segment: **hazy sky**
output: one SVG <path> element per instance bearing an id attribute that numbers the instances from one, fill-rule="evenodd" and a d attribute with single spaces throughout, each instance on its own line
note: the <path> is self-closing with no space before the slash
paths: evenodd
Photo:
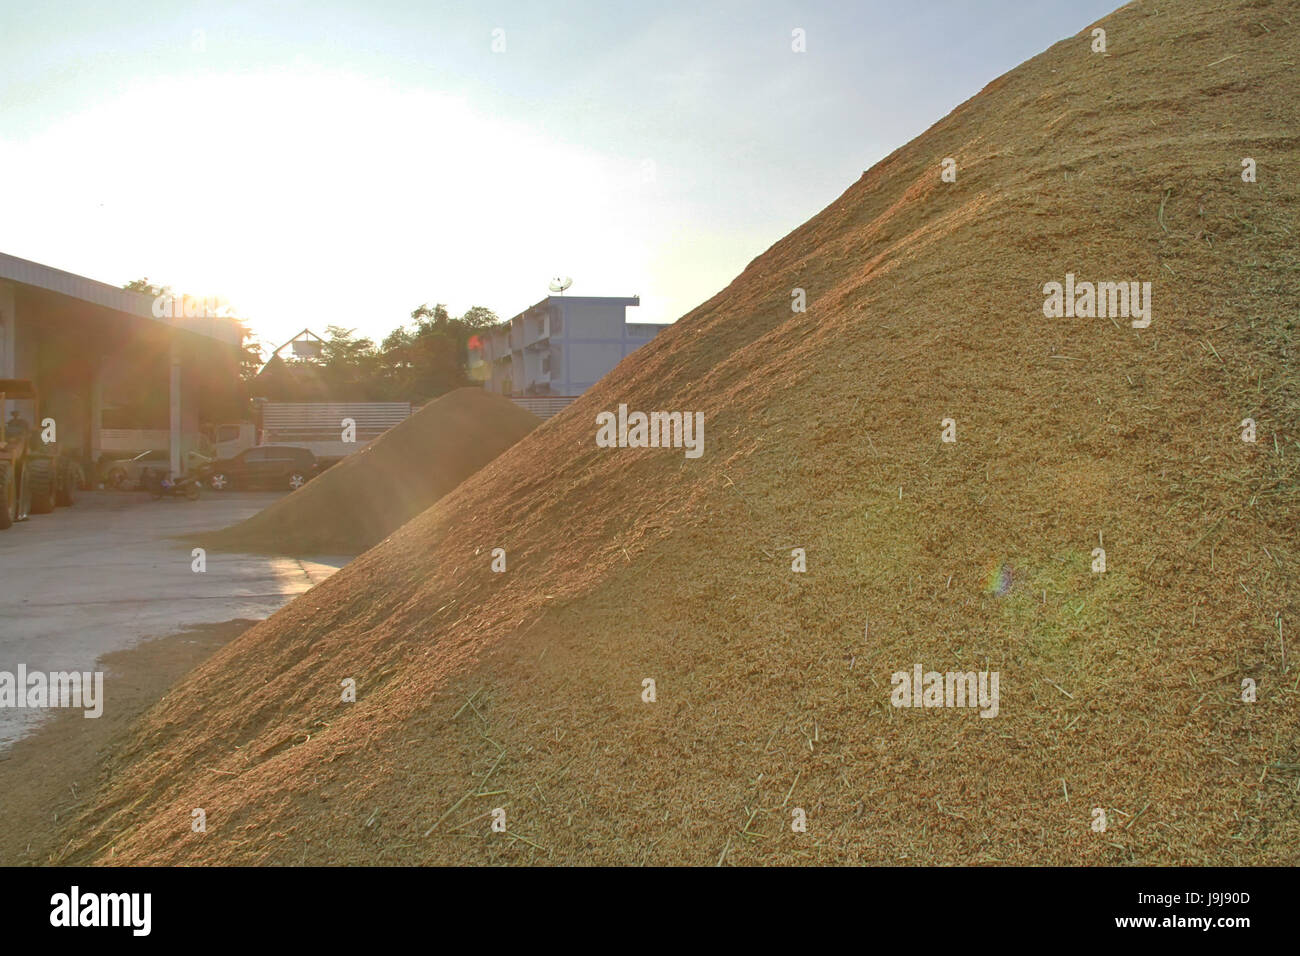
<path id="1" fill-rule="evenodd" d="M 725 285 L 755 256 L 836 198 L 868 168 L 1007 70 L 1110 12 L 1118 0 L 961 0 L 921 2 L 423 2 L 52 2 L 0 5 L 0 250 L 118 285 L 140 276 L 191 294 L 227 296 L 267 345 L 278 344 L 304 326 L 345 325 L 379 339 L 422 302 L 445 302 L 455 315 L 478 303 L 507 318 L 546 295 L 550 276 L 572 276 L 574 295 L 641 295 L 633 320 L 671 322 Z M 806 31 L 806 53 L 791 51 L 794 29 Z"/>

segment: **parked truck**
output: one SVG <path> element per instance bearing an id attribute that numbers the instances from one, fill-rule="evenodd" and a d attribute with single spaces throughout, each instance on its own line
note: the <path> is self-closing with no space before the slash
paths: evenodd
<path id="1" fill-rule="evenodd" d="M 47 430 L 39 415 L 39 396 L 32 382 L 26 380 L 0 379 L 0 530 L 8 529 L 13 523 L 24 520 L 31 514 L 49 513 L 57 506 L 73 505 L 82 479 L 80 463 L 73 457 L 61 454 L 57 442 L 43 440 Z"/>

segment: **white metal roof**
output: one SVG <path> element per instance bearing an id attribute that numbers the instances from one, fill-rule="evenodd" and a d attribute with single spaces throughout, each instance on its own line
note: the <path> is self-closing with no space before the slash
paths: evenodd
<path id="1" fill-rule="evenodd" d="M 6 254 L 0 252 L 0 280 L 7 280 L 75 298 L 134 317 L 142 318 L 211 338 L 229 345 L 241 345 L 242 333 L 232 320 L 217 317 L 177 318 L 158 318 L 153 312 L 154 296 L 122 289 L 78 275 Z"/>

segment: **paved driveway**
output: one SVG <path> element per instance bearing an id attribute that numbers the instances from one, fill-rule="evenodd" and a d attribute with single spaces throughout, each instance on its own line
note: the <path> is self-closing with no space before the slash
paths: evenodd
<path id="1" fill-rule="evenodd" d="M 73 509 L 60 508 L 0 532 L 0 670 L 14 673 L 21 662 L 29 671 L 92 671 L 100 655 L 132 646 L 145 639 L 173 634 L 191 625 L 222 622 L 240 618 L 261 619 L 329 575 L 349 559 L 341 556 L 323 556 L 309 560 L 208 552 L 205 573 L 194 573 L 187 533 L 220 529 L 250 516 L 281 496 L 277 493 L 207 493 L 197 502 L 175 499 L 152 500 L 144 493 L 84 492 Z M 0 707 L 0 750 L 30 731 L 42 716 L 40 711 Z"/>

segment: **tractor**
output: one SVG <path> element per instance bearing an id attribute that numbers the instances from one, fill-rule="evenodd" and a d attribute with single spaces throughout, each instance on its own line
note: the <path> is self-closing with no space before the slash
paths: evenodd
<path id="1" fill-rule="evenodd" d="M 14 522 L 25 520 L 29 515 L 49 513 L 57 506 L 69 506 L 73 504 L 82 479 L 80 466 L 74 459 L 61 455 L 56 442 L 45 442 L 36 422 L 28 422 L 18 413 L 10 420 L 7 404 L 11 402 L 29 402 L 35 419 L 39 408 L 39 396 L 32 383 L 26 380 L 0 379 L 0 530 L 9 528 Z"/>

